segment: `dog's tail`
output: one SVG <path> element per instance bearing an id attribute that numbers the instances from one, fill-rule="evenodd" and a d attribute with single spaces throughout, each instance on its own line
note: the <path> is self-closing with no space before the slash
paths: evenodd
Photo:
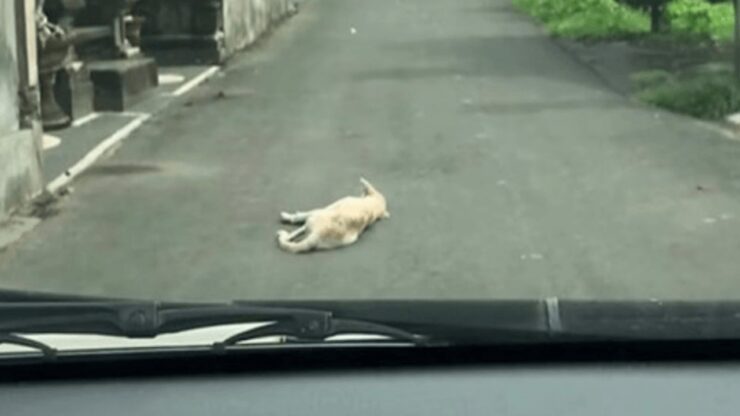
<path id="1" fill-rule="evenodd" d="M 296 242 L 289 240 L 289 234 L 287 231 L 282 230 L 278 232 L 278 246 L 285 251 L 296 254 L 299 253 L 304 253 L 313 250 L 318 246 L 319 240 L 319 236 L 314 233 L 309 233 L 305 238 L 300 241 Z"/>
<path id="2" fill-rule="evenodd" d="M 364 178 L 360 178 L 360 181 L 363 186 L 364 190 L 367 195 L 374 195 L 379 194 L 378 190 L 368 181 Z"/>

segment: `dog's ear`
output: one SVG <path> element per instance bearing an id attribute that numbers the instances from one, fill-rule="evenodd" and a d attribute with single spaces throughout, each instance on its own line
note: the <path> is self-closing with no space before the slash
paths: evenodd
<path id="1" fill-rule="evenodd" d="M 370 195 L 379 194 L 379 193 L 375 187 L 368 181 L 363 177 L 361 177 L 360 180 L 364 190 L 364 194 L 362 195 Z"/>

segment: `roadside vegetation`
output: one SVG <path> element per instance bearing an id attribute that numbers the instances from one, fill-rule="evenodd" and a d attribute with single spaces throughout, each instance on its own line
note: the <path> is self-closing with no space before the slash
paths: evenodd
<path id="1" fill-rule="evenodd" d="M 515 5 L 543 22 L 548 29 L 553 35 L 580 39 L 585 38 L 593 39 L 610 38 L 630 36 L 647 33 L 650 29 L 650 20 L 644 13 L 611 0 L 514 0 Z"/>
<path id="2" fill-rule="evenodd" d="M 512 0 L 517 7 L 539 20 L 553 36 L 584 41 L 627 41 L 640 46 L 650 42 L 661 45 L 658 53 L 664 55 L 684 50 L 690 45 L 717 50 L 730 48 L 734 34 L 734 8 L 731 0 Z M 694 67 L 676 66 L 632 73 L 637 98 L 644 102 L 676 112 L 707 119 L 719 119 L 731 113 L 740 111 L 740 89 L 728 62 L 702 62 Z"/>
<path id="3" fill-rule="evenodd" d="M 660 72 L 642 72 L 634 75 L 633 80 L 640 85 L 641 89 L 637 96 L 641 101 L 676 112 L 707 119 L 720 119 L 729 114 L 740 111 L 740 89 L 730 68 L 720 70 L 703 68 L 695 71 L 677 74 L 665 73 L 660 77 Z"/>

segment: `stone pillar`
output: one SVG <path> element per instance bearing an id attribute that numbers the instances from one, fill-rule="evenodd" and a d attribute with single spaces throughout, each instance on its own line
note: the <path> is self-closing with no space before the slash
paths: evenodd
<path id="1" fill-rule="evenodd" d="M 93 111 L 93 86 L 87 66 L 79 57 L 75 48 L 75 41 L 81 41 L 75 26 L 76 15 L 86 7 L 86 0 L 46 0 L 45 9 L 46 14 L 64 30 L 72 40 L 65 63 L 56 75 L 56 81 L 53 87 L 54 94 L 61 109 L 73 120 L 86 116 Z"/>

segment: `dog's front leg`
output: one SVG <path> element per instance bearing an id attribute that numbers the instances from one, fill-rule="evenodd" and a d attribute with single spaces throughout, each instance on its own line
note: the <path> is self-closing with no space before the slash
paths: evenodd
<path id="1" fill-rule="evenodd" d="M 293 213 L 281 212 L 281 221 L 291 224 L 301 224 L 305 223 L 308 219 L 315 211 L 309 211 L 307 212 L 297 212 Z"/>

